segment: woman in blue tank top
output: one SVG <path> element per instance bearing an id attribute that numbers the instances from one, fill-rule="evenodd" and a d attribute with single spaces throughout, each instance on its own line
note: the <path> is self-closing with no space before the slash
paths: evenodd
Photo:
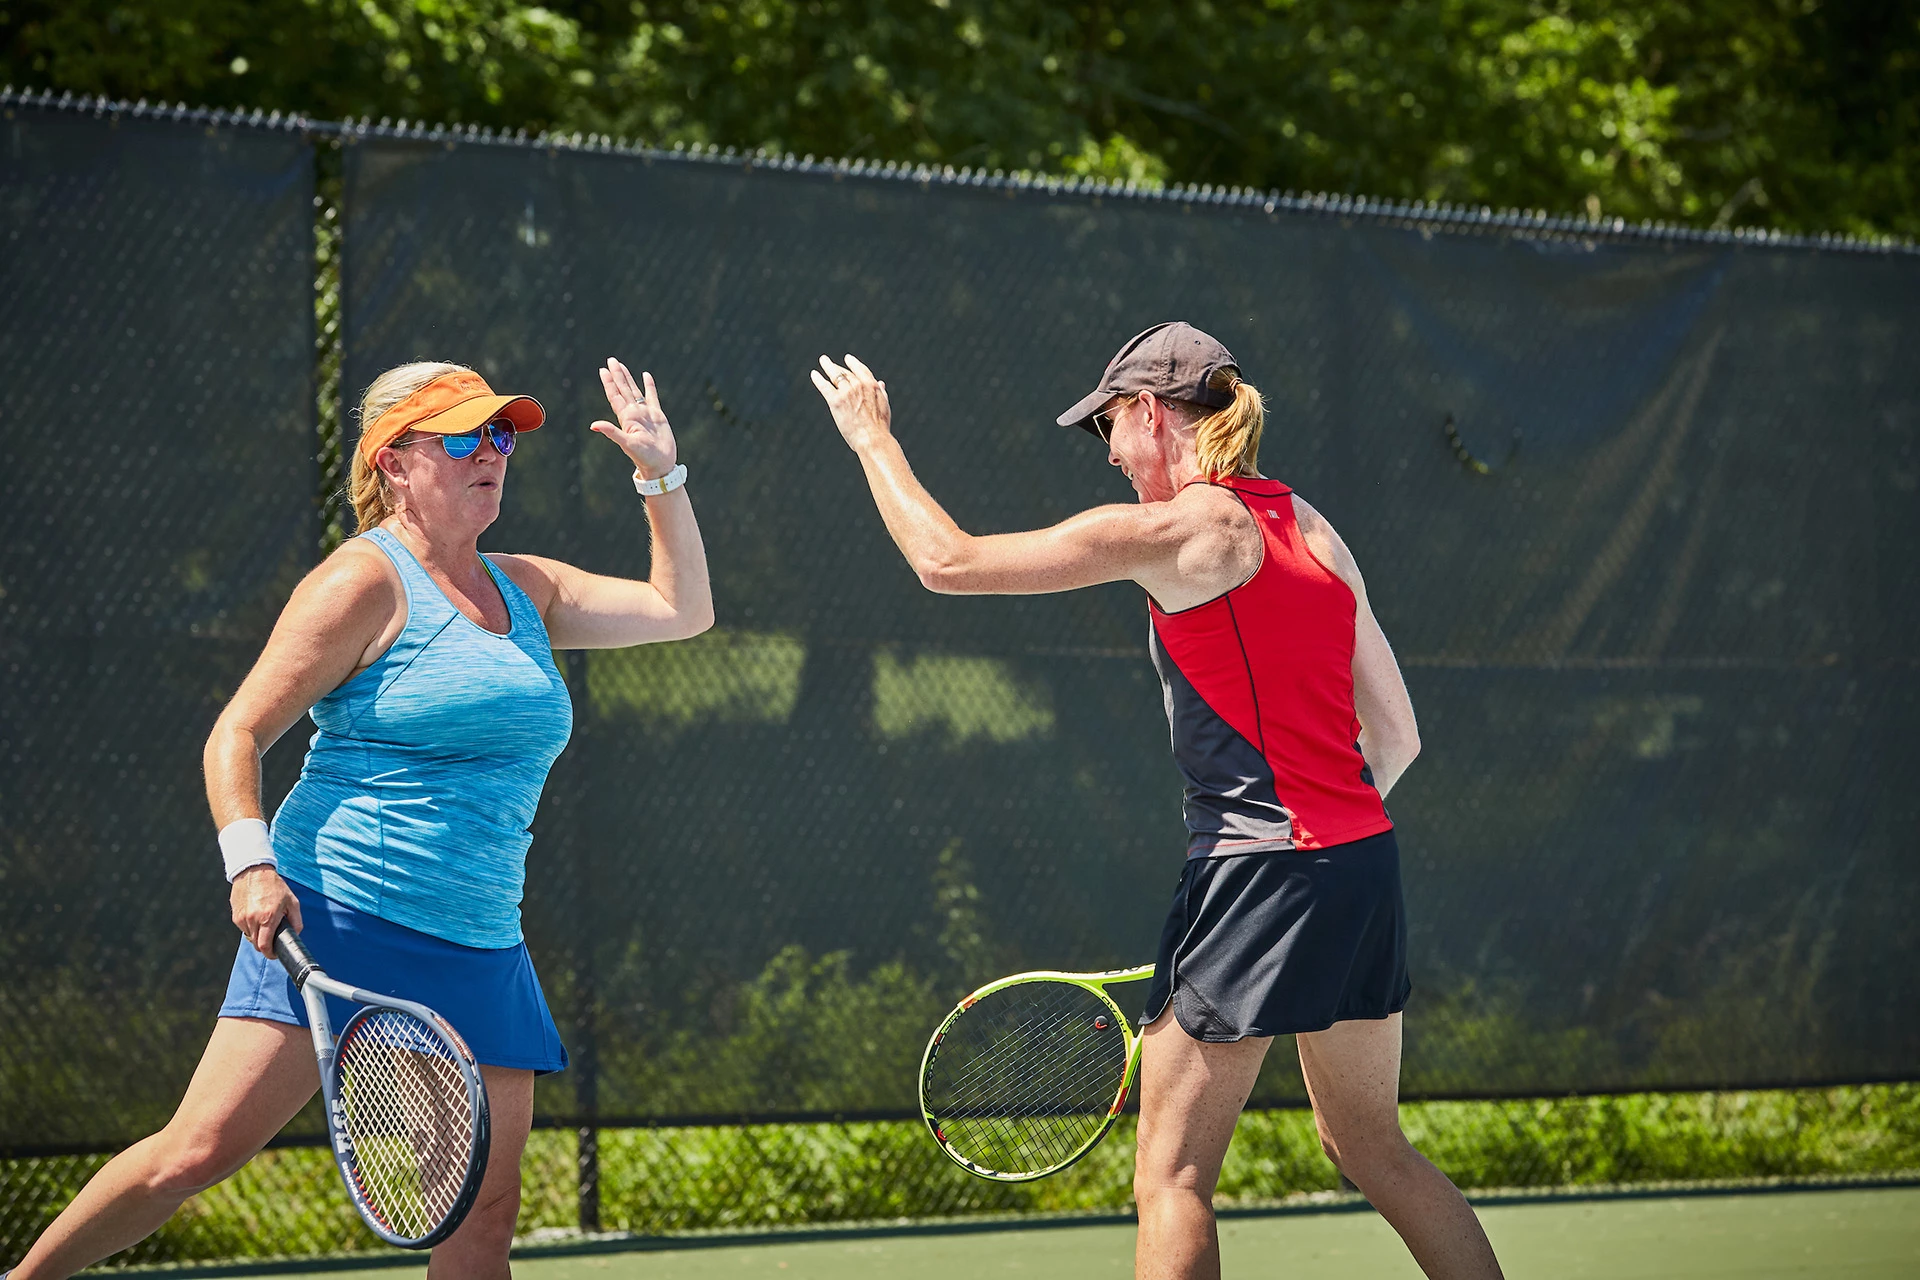
<path id="1" fill-rule="evenodd" d="M 481 555 L 476 539 L 498 516 L 509 453 L 544 417 L 532 398 L 496 395 L 478 374 L 457 364 L 410 364 L 383 373 L 364 396 L 350 490 L 360 531 L 297 587 L 258 662 L 220 718 L 206 747 L 204 767 L 242 941 L 215 1031 L 174 1120 L 106 1165 L 27 1253 L 16 1277 L 64 1277 L 136 1242 L 162 1224 L 188 1196 L 233 1174 L 297 1113 L 319 1086 L 302 1003 L 271 949 L 277 924 L 289 918 L 334 978 L 430 1005 L 456 1026 L 483 1067 L 492 1111 L 493 1149 L 479 1199 L 460 1229 L 432 1252 L 431 1277 L 504 1277 L 518 1210 L 520 1157 L 531 1123 L 534 1075 L 563 1069 L 567 1060 L 522 939 L 519 912 L 532 819 L 549 770 L 572 732 L 571 703 L 552 650 L 619 647 L 692 637 L 713 623 L 705 553 L 654 381 L 611 360 L 599 373 L 615 417 L 591 426 L 627 454 L 653 530 L 650 580 L 611 578 L 533 555 Z M 309 710 L 317 727 L 299 779 L 268 827 L 261 806 L 260 755 Z"/>

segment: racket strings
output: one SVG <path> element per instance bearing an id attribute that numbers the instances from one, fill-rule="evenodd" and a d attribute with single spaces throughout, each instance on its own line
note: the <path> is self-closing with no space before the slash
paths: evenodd
<path id="1" fill-rule="evenodd" d="M 1088 1099 L 1099 1100 L 1113 1066 L 1125 1064 L 1125 1045 L 1107 1005 L 1078 988 L 1059 983 L 1029 983 L 1022 986 L 1060 988 L 1040 995 L 1021 992 L 1019 1002 L 998 1002 L 994 1008 L 983 1008 L 984 1000 L 950 1027 L 942 1043 L 941 1056 L 951 1072 L 944 1083 L 957 1102 L 970 1098 L 993 1114 L 1020 1113 L 1023 1104 L 1046 1098 L 1052 1110 L 1082 1111 Z"/>
<path id="2" fill-rule="evenodd" d="M 1008 1172 L 1041 1170 L 1066 1162 L 1103 1129 L 1125 1067 L 1124 1041 L 1109 1016 L 1104 1036 L 1094 1024 L 1106 1006 L 1065 993 L 1050 993 L 1021 1017 L 1019 1010 L 998 1010 L 996 1032 L 986 1053 L 976 1053 L 966 1067 L 955 1075 L 943 1119 L 949 1119 L 949 1143 L 981 1165 Z M 1102 1039 L 1116 1046 L 1103 1052 Z"/>
<path id="3" fill-rule="evenodd" d="M 425 1237 L 450 1214 L 463 1188 L 476 1139 L 467 1084 L 450 1048 L 415 1016 L 382 1008 L 354 1024 L 339 1046 L 340 1094 L 346 1128 L 353 1145 L 360 1187 L 370 1209 L 397 1234 L 416 1239 Z"/>
<path id="4" fill-rule="evenodd" d="M 1006 1089 L 995 1099 L 953 1109 L 949 1122 L 949 1143 L 979 1149 L 974 1162 L 1006 1172 L 1033 1171 L 1063 1163 L 1105 1125 L 1119 1086 L 1119 1073 L 1124 1070 L 1124 1058 L 1118 1063 L 1090 1061 L 1080 1063 L 1077 1070 L 1056 1069 Z"/>
<path id="5" fill-rule="evenodd" d="M 1019 984 L 984 997 L 955 1019 L 944 1034 L 925 1083 L 926 1101 L 952 1150 L 982 1167 L 1005 1173 L 1036 1173 L 1067 1163 L 1104 1130 L 1125 1075 L 1128 1059 L 1127 1033 L 1109 1005 L 1087 989 L 1068 983 L 1045 981 Z"/>

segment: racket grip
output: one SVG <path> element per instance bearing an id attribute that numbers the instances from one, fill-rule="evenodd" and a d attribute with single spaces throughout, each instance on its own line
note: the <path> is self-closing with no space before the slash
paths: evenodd
<path id="1" fill-rule="evenodd" d="M 278 927 L 275 936 L 275 950 L 276 956 L 289 973 L 297 988 L 303 988 L 308 977 L 320 969 L 311 954 L 299 940 L 289 921 L 283 920 Z"/>

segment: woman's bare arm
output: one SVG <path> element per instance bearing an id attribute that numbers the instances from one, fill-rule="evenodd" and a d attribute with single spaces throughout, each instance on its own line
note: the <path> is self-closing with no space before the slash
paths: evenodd
<path id="1" fill-rule="evenodd" d="M 971 535 L 959 527 L 914 474 L 893 434 L 885 384 L 851 355 L 845 368 L 827 361 L 812 375 L 845 439 L 861 463 L 881 517 L 901 552 L 927 589 L 946 594 L 1033 594 L 1059 592 L 1126 579 L 1142 584 L 1165 607 L 1178 608 L 1207 599 L 1243 579 L 1248 570 L 1236 548 L 1250 524 L 1240 504 L 1229 496 L 1196 488 L 1168 502 L 1101 506 L 1044 529 L 993 535 Z"/>
<path id="2" fill-rule="evenodd" d="M 555 650 L 613 648 L 689 638 L 711 628 L 715 618 L 707 560 L 702 538 L 685 488 L 646 500 L 651 533 L 651 576 L 645 581 L 591 573 L 560 561 L 532 555 L 495 555 L 490 558 L 526 592 L 542 614 Z"/>
<path id="3" fill-rule="evenodd" d="M 651 543 L 650 576 L 646 581 L 591 573 L 560 561 L 529 555 L 490 557 L 534 600 L 556 649 L 616 648 L 692 637 L 713 626 L 714 613 L 707 553 L 685 487 L 646 498 Z M 617 443 L 644 479 L 659 479 L 677 465 L 677 444 L 650 372 L 636 382 L 627 366 L 611 358 L 598 373 L 616 420 L 593 422 L 591 429 Z"/>
<path id="4" fill-rule="evenodd" d="M 216 829 L 246 818 L 263 818 L 260 758 L 319 698 L 345 681 L 364 663 L 368 652 L 401 606 L 393 581 L 376 559 L 380 554 L 348 546 L 330 557 L 295 588 L 260 657 L 216 722 L 202 755 L 208 799 Z M 301 927 L 297 902 L 273 868 L 260 866 L 243 871 L 235 880 L 230 897 L 235 925 L 265 954 L 272 955 L 272 931 L 283 914 Z"/>
<path id="5" fill-rule="evenodd" d="M 883 519 L 910 567 L 928 589 L 941 594 L 1036 594 L 1066 591 L 1108 582 L 1170 576 L 1182 542 L 1182 520 L 1171 504 L 1103 506 L 1081 513 L 1046 529 L 976 536 L 959 528 L 914 476 L 897 442 L 890 437 L 858 452 Z"/>
<path id="6" fill-rule="evenodd" d="M 1360 748 L 1380 793 L 1384 798 L 1421 750 L 1414 709 L 1393 652 L 1370 606 L 1365 583 L 1352 553 L 1331 525 L 1302 499 L 1294 495 L 1295 513 L 1304 538 L 1315 555 L 1351 588 L 1356 599 L 1355 644 L 1353 663 L 1355 709 L 1361 725 Z"/>

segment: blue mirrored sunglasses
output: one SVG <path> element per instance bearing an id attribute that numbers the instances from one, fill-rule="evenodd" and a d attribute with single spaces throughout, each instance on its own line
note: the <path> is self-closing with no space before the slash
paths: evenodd
<path id="1" fill-rule="evenodd" d="M 437 435 L 448 457 L 458 461 L 472 456 L 479 448 L 483 432 L 489 437 L 502 458 L 512 455 L 517 430 L 507 418 L 493 420 L 468 433 Z M 391 447 L 405 447 L 422 442 L 431 437 L 424 435 L 400 442 Z"/>

